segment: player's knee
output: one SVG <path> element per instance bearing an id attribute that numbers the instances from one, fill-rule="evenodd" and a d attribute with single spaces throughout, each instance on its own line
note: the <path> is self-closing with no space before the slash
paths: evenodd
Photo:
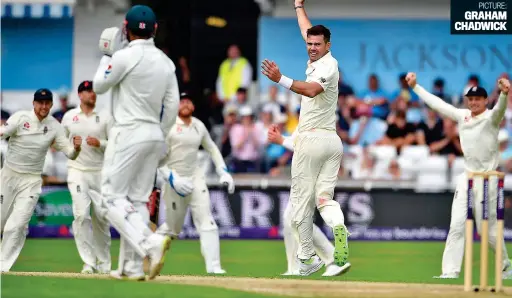
<path id="1" fill-rule="evenodd" d="M 25 231 L 26 227 L 23 223 L 11 221 L 7 221 L 3 231 L 3 235 L 20 235 L 25 234 Z"/>
<path id="2" fill-rule="evenodd" d="M 218 227 L 215 221 L 212 216 L 208 216 L 194 221 L 195 225 L 196 223 L 196 228 L 200 231 L 207 231 L 218 230 Z"/>

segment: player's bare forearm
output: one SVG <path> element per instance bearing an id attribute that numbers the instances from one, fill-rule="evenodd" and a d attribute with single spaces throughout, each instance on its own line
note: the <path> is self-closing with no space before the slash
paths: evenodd
<path id="1" fill-rule="evenodd" d="M 290 90 L 298 94 L 312 98 L 323 92 L 324 90 L 321 85 L 315 82 L 306 82 L 294 80 Z"/>
<path id="2" fill-rule="evenodd" d="M 298 23 L 303 39 L 306 40 L 307 38 L 307 30 L 312 27 L 312 23 L 310 21 L 304 8 L 305 7 L 300 7 L 302 8 L 296 8 Z M 300 4 L 296 2 L 295 7 L 304 5 L 304 3 Z"/>

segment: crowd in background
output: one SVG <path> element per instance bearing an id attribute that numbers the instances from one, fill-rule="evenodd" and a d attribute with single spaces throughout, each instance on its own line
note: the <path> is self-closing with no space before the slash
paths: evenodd
<path id="1" fill-rule="evenodd" d="M 349 150 L 354 147 L 363 148 L 355 166 L 341 165 L 339 176 L 346 178 L 406 179 L 411 177 L 404 176 L 396 159 L 390 160 L 384 171 L 378 174 L 372 172 L 377 158 L 368 148 L 378 146 L 394 147 L 398 155 L 405 146 L 419 145 L 428 147 L 430 154 L 446 156 L 449 164 L 463 155 L 456 124 L 451 120 L 442 117 L 427 107 L 423 103 L 405 82 L 405 73 L 397 75 L 396 86 L 381 86 L 377 75 L 371 73 L 368 77 L 367 90 L 355 90 L 346 82 L 340 70 L 339 92 L 336 129 L 343 142 L 345 151 L 344 160 L 349 160 L 353 151 Z M 272 176 L 289 175 L 291 161 L 293 153 L 278 145 L 267 142 L 267 131 L 270 125 L 277 124 L 284 136 L 291 135 L 297 126 L 300 113 L 300 97 L 289 91 L 282 91 L 278 85 L 273 85 L 267 90 L 261 90 L 257 97 L 251 98 L 249 90 L 252 83 L 252 67 L 236 45 L 231 45 L 227 52 L 227 58 L 219 67 L 219 76 L 216 83 L 216 91 L 212 94 L 210 103 L 211 109 L 209 124 L 212 136 L 217 143 L 231 172 L 268 174 Z M 464 107 L 464 93 L 472 86 L 479 85 L 479 76 L 469 74 L 466 86 L 460 86 L 460 94 L 445 94 L 445 84 L 451 84 L 438 77 L 430 86 L 423 87 L 447 102 L 458 107 Z M 508 140 L 512 129 L 512 104 L 509 105 L 499 136 L 501 156 L 499 169 L 512 174 L 512 143 Z M 66 178 L 66 159 L 64 155 L 56 152 L 49 152 L 45 168 L 47 179 L 55 183 L 64 182 Z M 188 85 L 190 81 L 185 63 L 180 61 L 177 72 L 181 87 Z M 60 97 L 60 108 L 53 113 L 54 117 L 60 120 L 65 112 L 71 108 L 65 95 Z M 494 90 L 489 90 L 489 108 L 493 107 L 500 95 L 497 85 Z M 12 111 L 2 110 L 2 122 L 6 120 Z M 5 153 L 6 144 L 1 145 Z M 509 78 L 507 73 L 500 76 Z"/>

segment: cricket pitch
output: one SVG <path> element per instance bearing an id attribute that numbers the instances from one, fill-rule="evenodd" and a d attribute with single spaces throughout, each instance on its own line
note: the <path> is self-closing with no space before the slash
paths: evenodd
<path id="1" fill-rule="evenodd" d="M 255 278 L 233 277 L 223 277 L 171 275 L 173 276 L 160 276 L 151 282 L 204 286 L 209 286 L 249 292 L 296 297 L 343 297 L 348 298 L 377 297 L 388 298 L 392 297 L 401 298 L 445 297 L 449 298 L 468 297 L 506 297 L 512 295 L 512 287 L 504 287 L 504 293 L 477 292 L 464 293 L 462 285 L 417 284 L 403 283 L 364 282 L 342 281 L 326 281 L 312 280 Z M 23 276 L 38 276 L 91 279 L 109 279 L 109 275 L 100 275 L 96 274 L 86 275 L 77 273 L 37 272 L 10 272 L 5 274 Z"/>

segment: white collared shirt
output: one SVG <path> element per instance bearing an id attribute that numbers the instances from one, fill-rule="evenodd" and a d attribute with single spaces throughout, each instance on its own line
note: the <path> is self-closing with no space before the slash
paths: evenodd
<path id="1" fill-rule="evenodd" d="M 115 52 L 112 57 L 104 56 L 101 61 L 93 81 L 94 91 L 100 95 L 111 89 L 112 99 L 112 113 L 114 120 L 114 130 L 131 131 L 130 138 L 119 141 L 125 145 L 150 141 L 164 141 L 166 135 L 176 120 L 179 102 L 179 92 L 174 63 L 162 51 L 155 47 L 153 38 L 146 40 L 138 39 L 129 43 L 128 47 Z M 160 117 L 163 105 L 163 111 L 162 122 Z"/>
<path id="2" fill-rule="evenodd" d="M 112 125 L 112 117 L 106 113 L 99 113 L 94 110 L 91 114 L 87 115 L 83 112 L 81 108 L 77 107 L 66 112 L 62 120 L 62 124 L 65 130 L 67 136 L 71 141 L 73 136 L 82 136 L 82 149 L 79 157 L 75 160 L 68 160 L 68 167 L 84 171 L 98 171 L 102 169 L 104 157 L 104 152 L 106 147 L 108 136 L 108 132 Z M 87 137 L 90 136 L 100 140 L 100 148 L 87 145 Z"/>
<path id="3" fill-rule="evenodd" d="M 53 116 L 48 116 L 40 122 L 33 110 L 29 111 L 19 111 L 12 115 L 2 127 L 1 131 L 2 139 L 9 138 L 7 156 L 6 155 L 5 165 L 15 172 L 41 175 L 47 153 L 51 145 L 58 151 L 62 151 L 69 159 L 76 159 L 79 153 L 75 151 L 73 146 L 66 136 L 62 126 Z"/>
<path id="4" fill-rule="evenodd" d="M 165 168 L 174 170 L 179 175 L 183 177 L 193 177 L 197 170 L 198 165 L 197 163 L 199 148 L 201 145 L 210 154 L 219 175 L 226 171 L 226 165 L 220 152 L 210 135 L 204 124 L 198 119 L 193 116 L 190 125 L 186 125 L 179 117 L 167 137 L 166 142 L 169 150 L 165 160 Z M 165 177 L 168 177 L 168 170 L 163 169 Z"/>
<path id="5" fill-rule="evenodd" d="M 336 112 L 338 97 L 338 82 L 339 78 L 338 63 L 329 51 L 326 55 L 314 62 L 308 62 L 308 67 L 306 71 L 306 82 L 317 82 L 323 87 L 324 91 L 313 98 L 302 96 L 300 107 L 300 112 L 299 121 L 297 129 L 299 133 L 316 129 L 336 131 Z"/>

